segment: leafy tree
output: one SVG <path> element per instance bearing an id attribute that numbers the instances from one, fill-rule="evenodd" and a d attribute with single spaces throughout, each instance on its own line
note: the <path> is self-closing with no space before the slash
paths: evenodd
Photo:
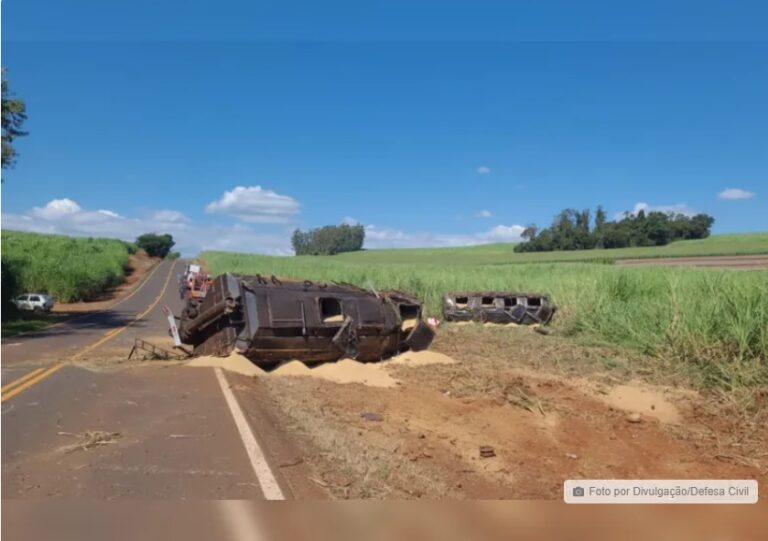
<path id="1" fill-rule="evenodd" d="M 537 228 L 536 224 L 529 224 L 523 231 L 521 234 L 521 237 L 527 240 L 533 240 L 536 236 L 537 232 Z"/>
<path id="2" fill-rule="evenodd" d="M 572 209 L 564 209 L 554 219 L 551 226 L 537 233 L 527 227 L 522 236 L 529 241 L 515 246 L 514 250 L 518 252 L 564 250 L 576 250 L 596 248 L 613 248 L 633 246 L 660 246 L 676 240 L 706 238 L 715 219 L 705 214 L 701 214 L 691 217 L 679 214 L 640 210 L 636 214 L 626 213 L 617 221 L 609 222 L 602 207 L 598 206 L 595 215 L 594 228 L 591 229 L 590 210 L 579 211 Z"/>
<path id="3" fill-rule="evenodd" d="M 292 245 L 296 255 L 334 255 L 338 253 L 362 250 L 365 234 L 363 225 L 349 225 L 343 224 L 336 226 L 326 226 L 306 231 L 306 232 L 296 229 L 292 236 Z"/>
<path id="4" fill-rule="evenodd" d="M 15 138 L 27 135 L 27 133 L 21 129 L 24 122 L 27 118 L 25 102 L 20 99 L 16 98 L 9 88 L 5 73 L 5 68 L 2 69 L 2 168 L 13 167 L 17 154 L 12 144 Z"/>
<path id="5" fill-rule="evenodd" d="M 607 220 L 607 216 L 605 211 L 601 205 L 598 206 L 595 213 L 595 227 L 594 231 L 595 241 L 595 248 L 604 248 L 605 227 Z"/>
<path id="6" fill-rule="evenodd" d="M 145 250 L 148 255 L 152 257 L 166 257 L 169 253 L 171 249 L 175 244 L 174 240 L 170 234 L 164 234 L 149 233 L 139 236 L 134 243 L 141 249 Z"/>

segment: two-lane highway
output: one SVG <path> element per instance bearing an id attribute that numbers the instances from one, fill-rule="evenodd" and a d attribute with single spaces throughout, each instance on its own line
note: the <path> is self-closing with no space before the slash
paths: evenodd
<path id="1" fill-rule="evenodd" d="M 274 460 L 253 428 L 255 411 L 242 411 L 225 373 L 209 368 L 189 368 L 173 362 L 103 362 L 109 353 L 120 352 L 124 359 L 135 337 L 155 337 L 168 331 L 162 308 L 166 304 L 178 314 L 181 305 L 175 278 L 184 263 L 166 261 L 130 296 L 108 310 L 88 315 L 42 331 L 13 339 L 3 344 L 2 475 L 4 498 L 78 498 L 101 499 L 125 498 L 202 499 L 280 499 L 295 496 L 295 490 L 275 473 Z M 97 444 L 88 444 L 98 432 L 107 440 Z M 72 362 L 84 358 L 86 363 Z"/>
<path id="2" fill-rule="evenodd" d="M 117 332 L 128 325 L 134 325 L 149 313 L 154 307 L 155 302 L 165 289 L 173 285 L 174 274 L 182 268 L 180 262 L 164 261 L 155 267 L 145 279 L 130 293 L 107 309 L 85 314 L 34 332 L 12 337 L 3 341 L 2 348 L 3 370 L 3 385 L 7 384 L 10 380 L 26 367 L 53 359 L 58 361 L 81 355 L 85 349 L 105 339 L 110 332 Z"/>

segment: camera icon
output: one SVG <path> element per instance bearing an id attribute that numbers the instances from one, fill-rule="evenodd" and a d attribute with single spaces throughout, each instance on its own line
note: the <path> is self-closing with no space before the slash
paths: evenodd
<path id="1" fill-rule="evenodd" d="M 574 487 L 572 493 L 573 491 L 573 497 L 584 497 L 584 488 L 582 487 Z"/>

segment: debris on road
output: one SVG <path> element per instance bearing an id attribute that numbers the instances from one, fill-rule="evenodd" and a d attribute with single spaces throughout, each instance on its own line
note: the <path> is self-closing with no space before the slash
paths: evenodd
<path id="1" fill-rule="evenodd" d="M 182 342 L 193 346 L 195 355 L 225 356 L 236 350 L 259 366 L 268 366 L 293 359 L 313 363 L 335 361 L 345 357 L 362 361 L 377 361 L 407 350 L 418 351 L 427 349 L 436 333 L 422 319 L 422 305 L 416 298 L 398 291 L 371 291 L 342 283 L 314 283 L 310 281 L 284 281 L 276 277 L 223 275 L 214 279 L 205 298 L 189 298 L 182 313 L 179 329 Z"/>
<path id="2" fill-rule="evenodd" d="M 503 292 L 487 291 L 485 292 L 456 292 L 446 293 L 443 297 L 443 315 L 446 321 L 463 322 L 473 321 L 497 324 L 514 324 L 523 325 L 538 324 L 543 325 L 549 322 L 556 311 L 556 307 L 547 295 L 538 293 Z"/>
<path id="3" fill-rule="evenodd" d="M 135 357 L 141 357 L 142 360 L 181 360 L 189 357 L 188 353 L 177 352 L 158 346 L 140 338 L 135 338 L 133 346 L 129 353 L 128 357 L 129 361 Z"/>
<path id="4" fill-rule="evenodd" d="M 79 442 L 75 444 L 66 446 L 61 448 L 61 452 L 69 453 L 80 450 L 88 451 L 96 447 L 112 444 L 121 437 L 121 433 L 117 432 L 97 431 L 86 431 L 81 433 L 57 432 L 61 436 L 69 436 L 81 438 Z"/>
<path id="5" fill-rule="evenodd" d="M 193 367 L 218 367 L 248 376 L 281 377 L 304 376 L 342 384 L 357 383 L 372 387 L 393 387 L 401 383 L 390 374 L 389 367 L 409 366 L 415 367 L 438 364 L 454 364 L 458 362 L 447 355 L 431 351 L 413 352 L 409 351 L 379 363 L 367 363 L 346 359 L 311 367 L 298 360 L 289 361 L 268 372 L 260 368 L 244 356 L 234 352 L 227 357 L 205 356 L 192 359 L 185 365 Z"/>

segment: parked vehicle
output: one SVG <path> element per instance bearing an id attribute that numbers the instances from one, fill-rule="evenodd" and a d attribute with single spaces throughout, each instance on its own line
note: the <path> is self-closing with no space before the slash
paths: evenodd
<path id="1" fill-rule="evenodd" d="M 54 300 L 49 295 L 38 293 L 26 293 L 18 296 L 12 301 L 19 310 L 38 312 L 50 312 L 54 304 Z"/>
<path id="2" fill-rule="evenodd" d="M 213 280 L 206 274 L 202 272 L 199 265 L 190 264 L 185 267 L 185 273 L 179 276 L 179 289 L 181 300 L 188 296 L 192 298 L 204 298 Z"/>

